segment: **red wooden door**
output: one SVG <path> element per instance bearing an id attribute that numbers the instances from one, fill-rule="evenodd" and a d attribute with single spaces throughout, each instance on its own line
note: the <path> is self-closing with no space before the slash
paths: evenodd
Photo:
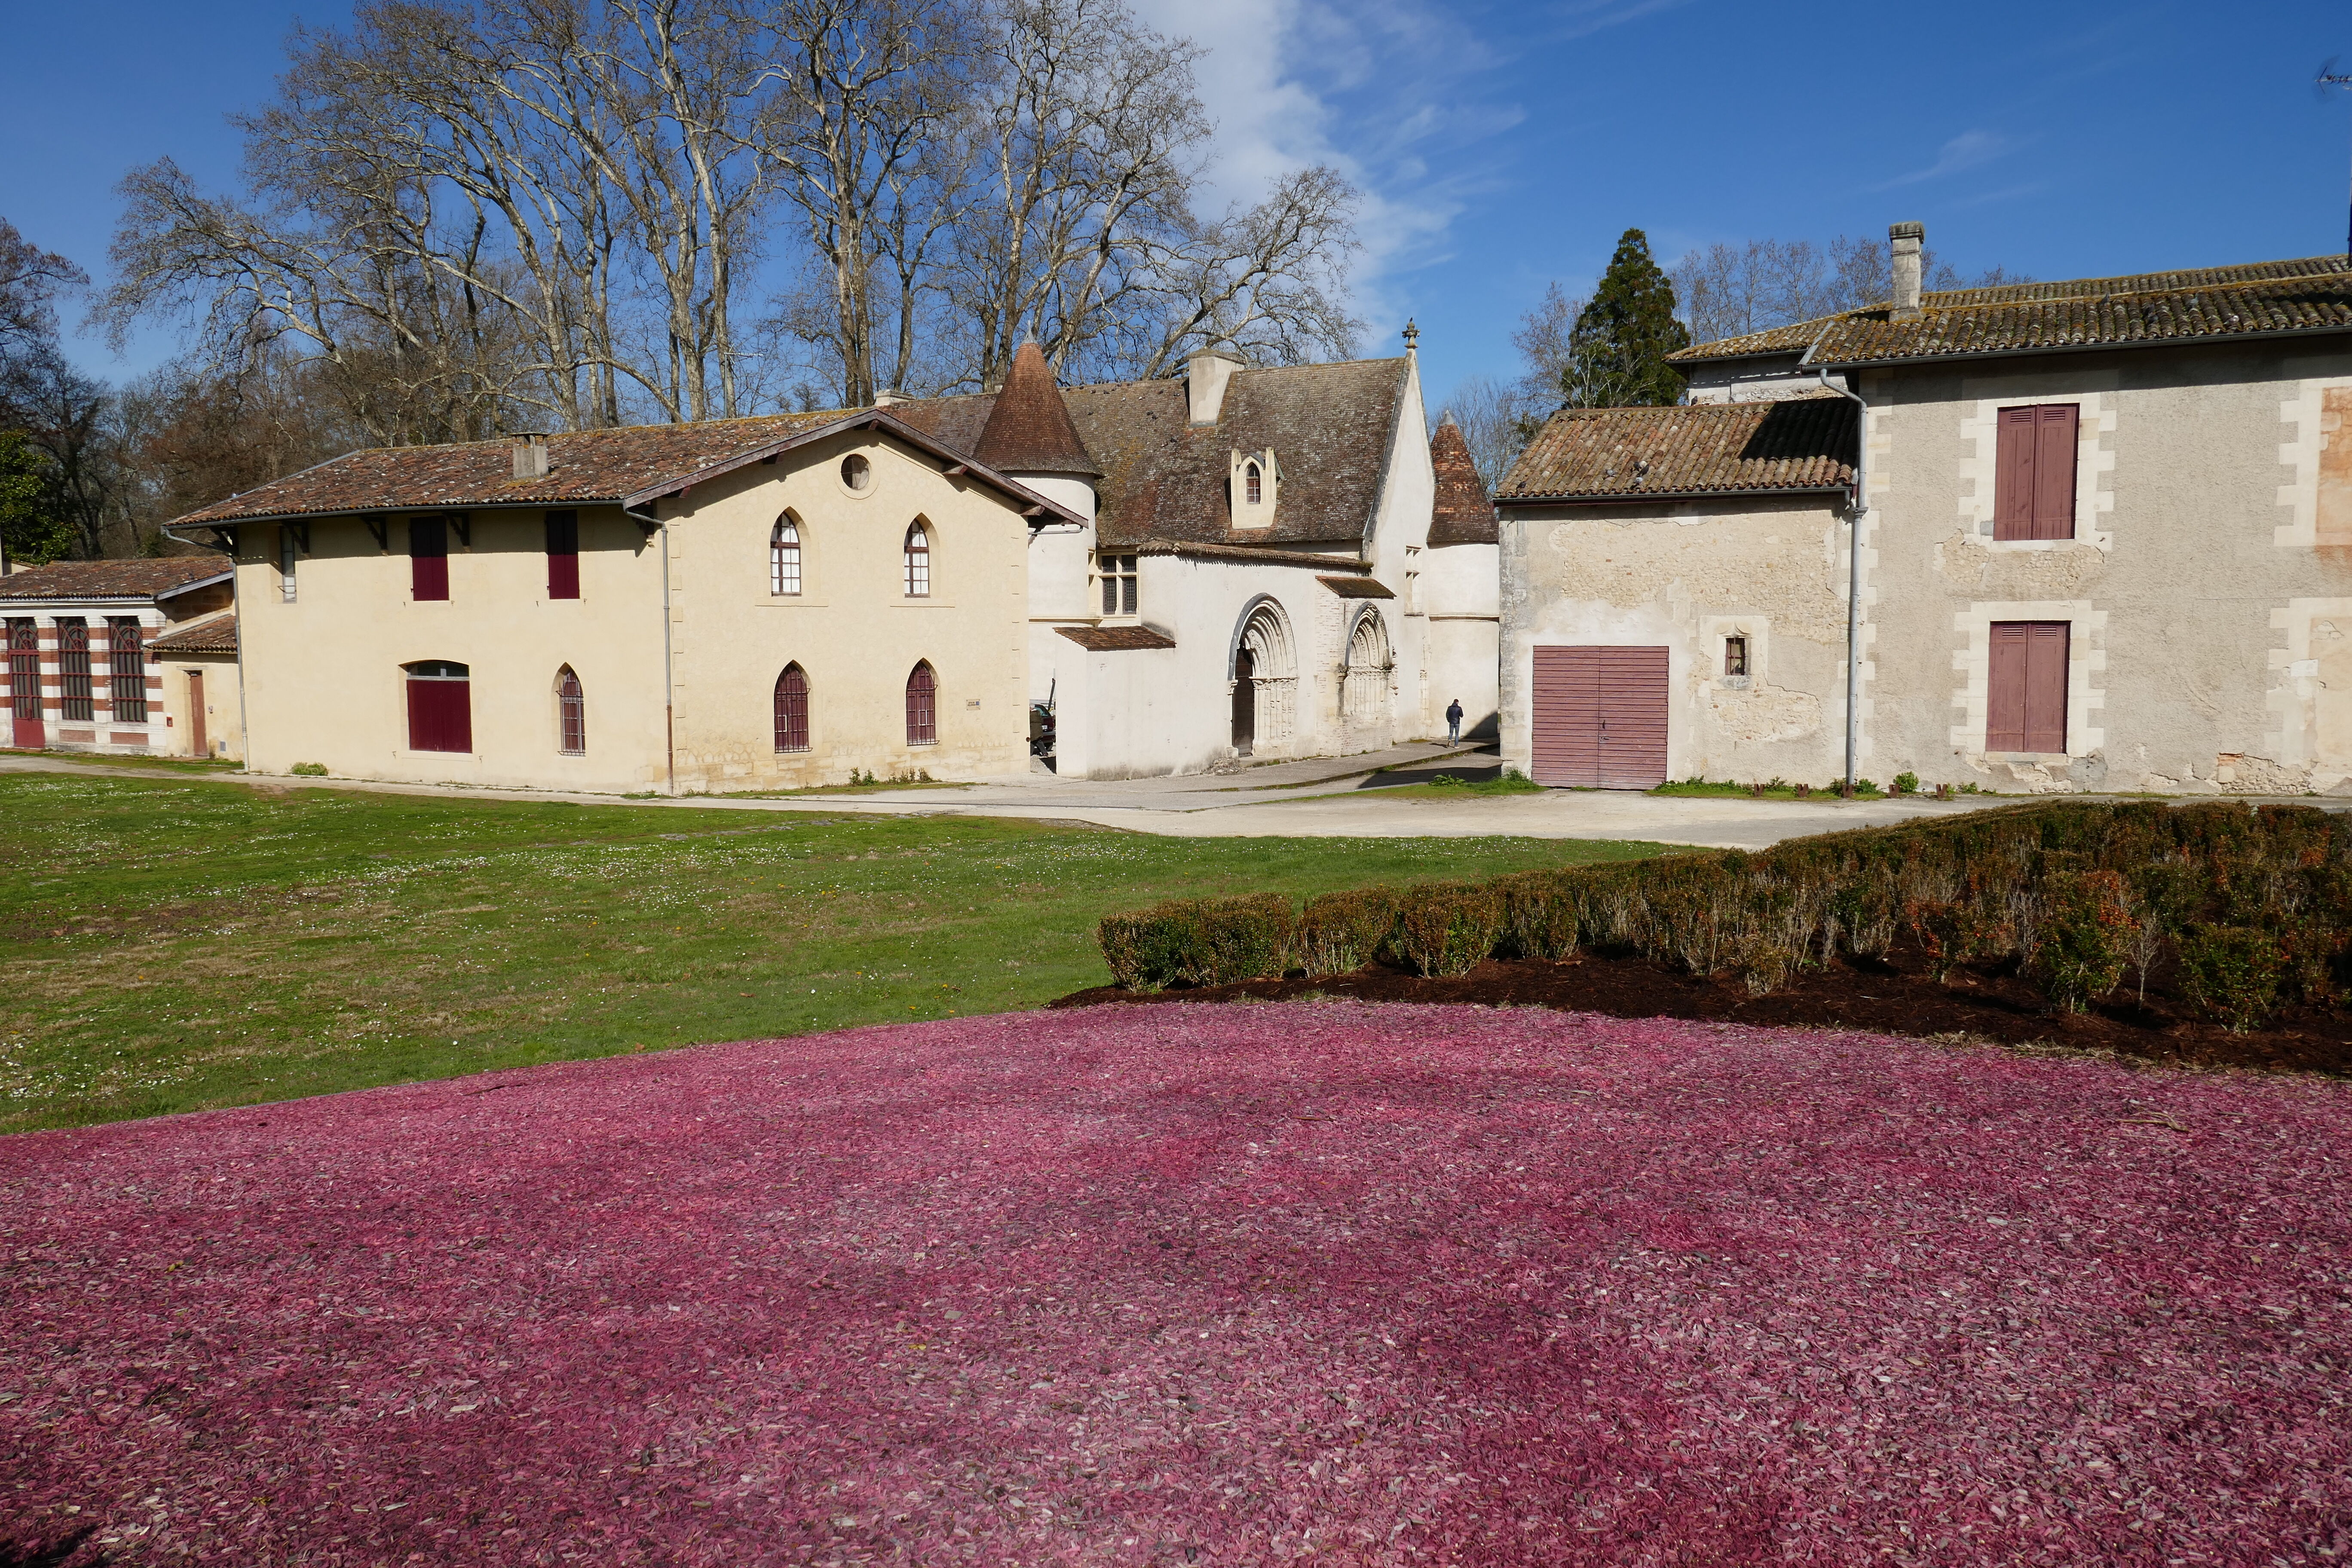
<path id="1" fill-rule="evenodd" d="M 2066 700 L 2071 624 L 2063 622 L 1993 623 L 1990 628 L 1986 750 L 1996 752 L 2063 753 L 2066 749 Z"/>
<path id="2" fill-rule="evenodd" d="M 46 746 L 41 689 L 41 676 L 37 623 L 31 618 L 13 619 L 8 626 L 8 658 L 11 686 L 12 746 L 37 750 Z"/>
<path id="3" fill-rule="evenodd" d="M 204 676 L 201 670 L 191 669 L 187 672 L 191 754 L 200 757 L 209 756 Z"/>
<path id="4" fill-rule="evenodd" d="M 1538 784 L 1606 788 L 1649 788 L 1665 781 L 1667 762 L 1668 650 L 1664 646 L 1536 647 L 1533 675 L 1533 777 Z"/>

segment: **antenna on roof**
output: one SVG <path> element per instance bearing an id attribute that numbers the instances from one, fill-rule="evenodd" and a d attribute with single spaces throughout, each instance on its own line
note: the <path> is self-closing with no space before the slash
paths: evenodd
<path id="1" fill-rule="evenodd" d="M 2329 88 L 2352 89 L 2352 74 L 2339 73 L 2335 70 L 2338 58 L 2332 57 L 2321 66 L 2315 78 L 2315 92 L 2324 99 Z M 2352 205 L 2347 206 L 2347 256 L 2352 256 Z"/>

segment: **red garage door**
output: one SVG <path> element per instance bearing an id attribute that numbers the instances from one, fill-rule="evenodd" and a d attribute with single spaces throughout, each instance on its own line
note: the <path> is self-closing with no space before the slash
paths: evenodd
<path id="1" fill-rule="evenodd" d="M 1668 650 L 1665 647 L 1539 647 L 1533 650 L 1533 779 L 1543 784 L 1616 788 L 1649 788 L 1665 781 L 1667 759 Z"/>

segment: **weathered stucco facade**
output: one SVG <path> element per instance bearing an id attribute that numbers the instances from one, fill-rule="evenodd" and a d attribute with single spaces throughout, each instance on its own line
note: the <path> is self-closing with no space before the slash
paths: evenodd
<path id="1" fill-rule="evenodd" d="M 1869 504 L 1860 514 L 1857 773 L 1881 783 L 1907 771 L 1923 783 L 2031 791 L 2352 792 L 2352 271 L 2341 257 L 2232 268 L 1934 294 L 1686 351 L 1694 406 L 1562 413 L 1530 448 L 1502 492 L 1505 757 L 1517 763 L 1545 744 L 1529 685 L 1537 650 L 1550 645 L 1669 648 L 1667 776 L 1825 783 L 1844 766 L 1849 542 L 1857 466 Z M 1686 492 L 1645 501 L 1643 488 Z"/>
<path id="2" fill-rule="evenodd" d="M 1500 730 L 1505 764 L 1532 773 L 1531 680 L 1537 647 L 1603 645 L 1661 645 L 1669 649 L 1668 777 L 1826 782 L 1842 766 L 1845 619 L 1844 525 L 1835 507 L 1811 496 L 1795 501 L 1747 499 L 1606 508 L 1515 507 L 1504 510 Z M 1729 638 L 1746 637 L 1748 674 L 1727 674 L 1725 651 Z"/>
<path id="3" fill-rule="evenodd" d="M 235 542 L 249 766 L 268 773 L 315 763 L 336 776 L 598 791 L 715 791 L 845 784 L 855 773 L 975 778 L 1027 768 L 1025 561 L 1036 498 L 867 421 L 807 416 L 771 422 L 751 443 L 688 426 L 554 438 L 583 471 L 628 439 L 704 442 L 731 455 L 695 458 L 626 502 L 510 505 L 475 494 L 455 510 L 417 505 L 449 479 L 395 471 L 389 500 L 360 478 L 319 481 L 300 521 L 202 521 Z M 411 708 L 420 671 L 463 679 L 468 743 L 417 750 Z M 420 595 L 407 527 L 415 519 L 442 520 L 446 529 L 446 597 Z M 559 593 L 550 542 L 551 518 L 570 519 L 574 578 Z M 908 685 L 921 665 L 931 680 L 928 739 L 916 731 Z M 794 671 L 799 730 L 786 745 L 780 682 Z M 921 529 L 922 591 L 910 586 L 909 528 Z M 791 531 L 790 577 L 779 568 L 780 523 Z M 344 492 L 354 504 L 341 511 L 319 503 Z"/>

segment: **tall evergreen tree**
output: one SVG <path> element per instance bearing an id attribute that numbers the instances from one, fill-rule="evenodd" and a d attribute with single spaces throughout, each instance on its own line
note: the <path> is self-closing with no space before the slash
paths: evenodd
<path id="1" fill-rule="evenodd" d="M 1573 407 L 1670 405 L 1681 401 L 1685 382 L 1664 356 L 1689 344 L 1688 331 L 1676 317 L 1674 284 L 1654 259 L 1644 233 L 1630 228 L 1622 237 L 1609 268 L 1570 331 L 1569 363 L 1559 377 L 1565 403 Z"/>

